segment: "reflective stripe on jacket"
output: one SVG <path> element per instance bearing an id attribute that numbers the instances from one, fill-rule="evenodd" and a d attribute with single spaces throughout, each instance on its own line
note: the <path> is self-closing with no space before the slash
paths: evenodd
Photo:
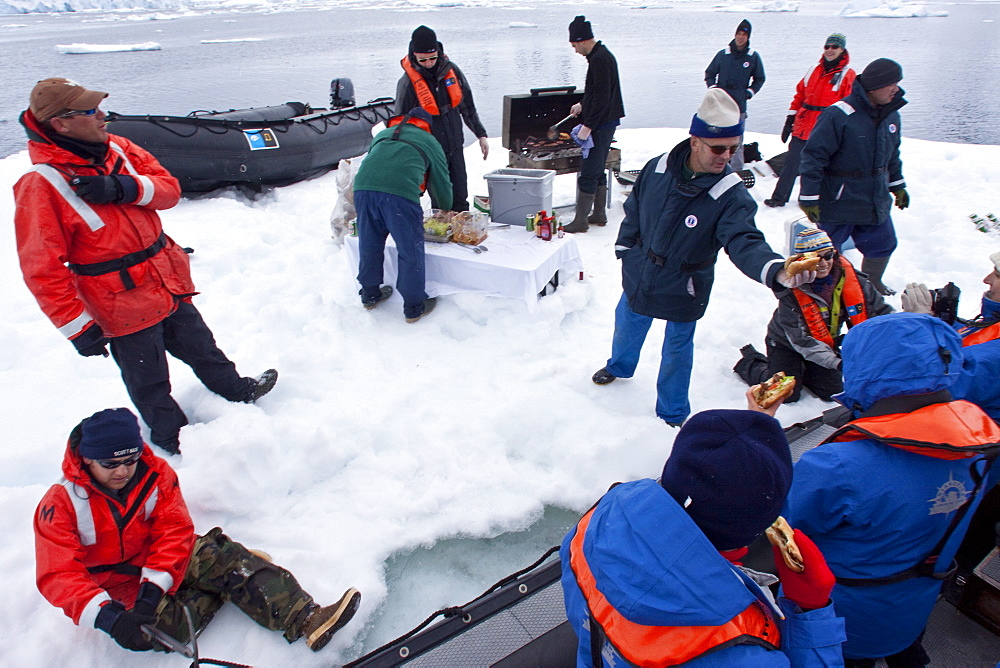
<path id="1" fill-rule="evenodd" d="M 111 135 L 106 158 L 102 164 L 93 164 L 49 142 L 29 111 L 22 119 L 30 134 L 29 153 L 34 167 L 14 185 L 16 242 L 24 280 L 48 318 L 68 338 L 73 339 L 95 320 L 108 336 L 120 336 L 142 330 L 168 317 L 176 307 L 176 300 L 195 294 L 187 254 L 168 236 L 160 253 L 126 270 L 134 288 L 128 290 L 119 272 L 97 276 L 82 276 L 72 273 L 67 264 L 85 265 L 111 261 L 151 247 L 164 232 L 156 210 L 173 207 L 180 199 L 179 183 L 150 154 L 126 138 Z M 75 176 L 115 173 L 133 178 L 137 186 L 137 198 L 129 203 L 90 204 L 77 196 L 67 182 Z"/>
<path id="2" fill-rule="evenodd" d="M 135 477 L 126 487 L 120 500 L 97 487 L 86 471 L 72 436 L 63 461 L 64 480 L 49 489 L 38 506 L 34 519 L 37 588 L 51 604 L 62 609 L 78 625 L 92 627 L 102 604 L 115 599 L 130 608 L 143 581 L 151 581 L 168 593 L 175 593 L 185 575 L 195 537 L 193 524 L 181 494 L 176 475 L 166 462 L 153 454 L 147 445 L 136 468 Z"/>
<path id="3" fill-rule="evenodd" d="M 593 508 L 579 522 L 570 545 L 570 565 L 591 612 L 592 620 L 600 626 L 608 640 L 622 656 L 635 665 L 646 666 L 674 665 L 690 661 L 719 648 L 739 644 L 753 644 L 776 650 L 780 645 L 780 633 L 771 613 L 756 599 L 742 612 L 725 624 L 717 626 L 650 626 L 630 621 L 610 604 L 600 590 L 584 555 L 583 547 Z"/>
<path id="4" fill-rule="evenodd" d="M 838 261 L 843 271 L 841 278 L 834 290 L 834 295 L 830 307 L 821 307 L 814 298 L 797 288 L 792 291 L 802 312 L 810 336 L 834 348 L 834 335 L 839 332 L 841 322 L 839 316 L 842 304 L 850 328 L 868 318 L 865 295 L 852 264 L 840 255 Z"/>
<path id="5" fill-rule="evenodd" d="M 434 94 L 431 90 L 424 77 L 410 61 L 409 56 L 405 56 L 400 62 L 412 85 L 420 106 L 433 116 L 439 116 L 443 113 L 440 109 Z M 443 79 L 448 95 L 451 109 L 459 106 L 463 98 L 462 88 L 453 67 L 448 69 Z"/>

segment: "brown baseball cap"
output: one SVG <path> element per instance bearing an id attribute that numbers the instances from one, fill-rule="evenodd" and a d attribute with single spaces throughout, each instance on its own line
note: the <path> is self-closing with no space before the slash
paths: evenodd
<path id="1" fill-rule="evenodd" d="M 81 85 L 66 78 L 55 77 L 42 80 L 37 83 L 30 94 L 30 110 L 39 122 L 44 122 L 66 110 L 87 110 L 97 108 L 103 99 L 109 96 L 106 92 L 88 90 Z"/>

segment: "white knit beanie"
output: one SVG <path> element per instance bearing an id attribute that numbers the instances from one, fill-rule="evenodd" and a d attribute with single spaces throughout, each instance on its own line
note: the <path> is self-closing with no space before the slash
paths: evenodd
<path id="1" fill-rule="evenodd" d="M 994 263 L 997 271 L 1000 272 L 1000 250 L 990 256 L 990 260 Z"/>
<path id="2" fill-rule="evenodd" d="M 739 107 L 735 100 L 724 90 L 720 88 L 715 87 L 708 89 L 700 106 L 691 123 L 690 134 L 696 136 L 706 138 L 724 138 L 741 136 L 743 132 L 743 124 Z"/>

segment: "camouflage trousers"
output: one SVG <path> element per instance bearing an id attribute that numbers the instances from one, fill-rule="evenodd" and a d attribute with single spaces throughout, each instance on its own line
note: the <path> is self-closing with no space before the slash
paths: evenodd
<path id="1" fill-rule="evenodd" d="M 252 553 L 241 544 L 233 541 L 217 527 L 195 540 L 191 560 L 181 585 L 175 595 L 163 597 L 157 609 L 156 628 L 185 643 L 191 638 L 183 607 L 187 606 L 198 636 L 226 601 L 230 601 L 263 627 L 284 632 L 284 637 L 291 643 L 303 635 L 303 628 L 312 597 L 303 590 L 290 572 Z M 156 649 L 164 649 L 154 642 Z"/>

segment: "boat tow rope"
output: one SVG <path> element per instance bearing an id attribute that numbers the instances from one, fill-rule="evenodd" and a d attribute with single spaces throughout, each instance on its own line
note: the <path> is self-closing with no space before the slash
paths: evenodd
<path id="1" fill-rule="evenodd" d="M 186 604 L 180 603 L 186 621 L 189 633 L 189 641 L 185 643 L 180 641 L 154 626 L 145 624 L 141 625 L 141 630 L 168 650 L 192 659 L 191 668 L 197 668 L 202 665 L 214 665 L 232 668 L 254 668 L 249 665 L 207 658 L 199 658 L 197 642 L 197 632 L 189 609 Z"/>
<path id="2" fill-rule="evenodd" d="M 440 615 L 445 619 L 466 614 L 465 608 L 485 597 L 496 590 L 515 580 L 538 567 L 553 554 L 559 550 L 561 546 L 557 545 L 550 548 L 537 560 L 527 567 L 505 577 L 490 587 L 480 595 L 468 602 L 462 606 L 453 606 L 437 610 L 413 629 L 402 635 L 367 653 L 366 657 L 378 654 L 392 646 L 407 640 L 421 631 Z M 349 668 L 356 665 L 357 661 L 345 664 L 345 668 Z"/>

